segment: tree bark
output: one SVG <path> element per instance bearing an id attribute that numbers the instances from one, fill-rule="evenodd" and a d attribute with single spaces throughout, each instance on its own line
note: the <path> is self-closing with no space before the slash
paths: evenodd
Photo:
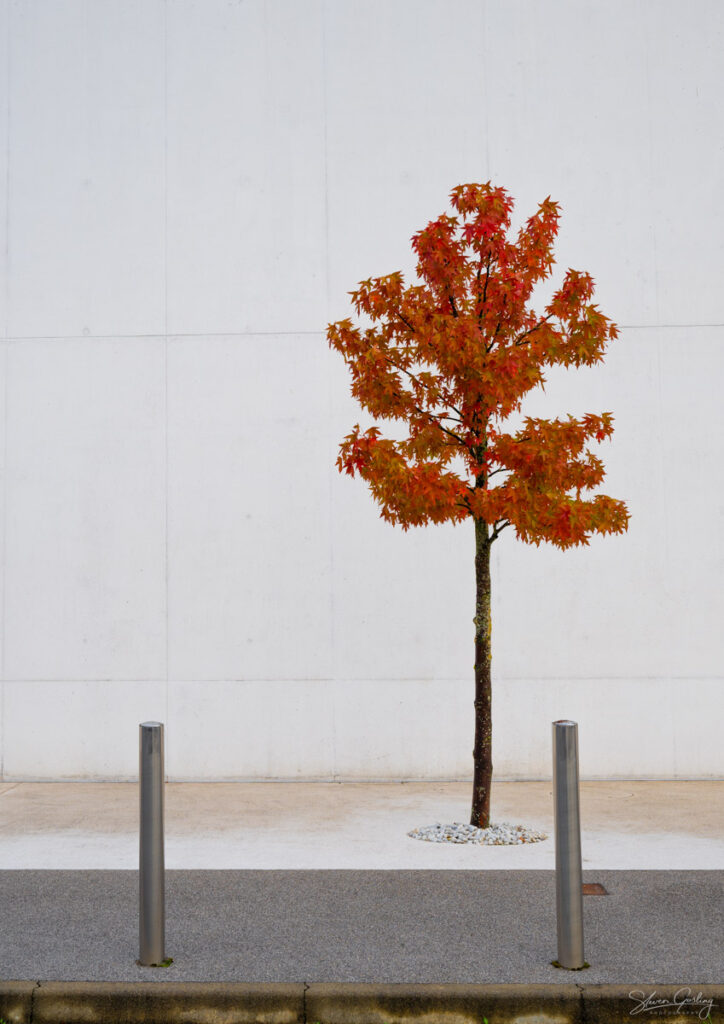
<path id="1" fill-rule="evenodd" d="M 490 796 L 492 776 L 491 654 L 491 596 L 490 555 L 491 541 L 487 522 L 476 518 L 474 522 L 476 551 L 475 558 L 476 593 L 475 638 L 475 736 L 473 753 L 474 767 L 471 824 L 486 829 L 490 823 Z"/>

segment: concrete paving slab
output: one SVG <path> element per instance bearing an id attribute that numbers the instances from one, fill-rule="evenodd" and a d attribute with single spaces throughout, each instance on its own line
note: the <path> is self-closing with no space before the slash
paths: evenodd
<path id="1" fill-rule="evenodd" d="M 186 984 L 164 983 L 158 985 L 103 983 L 43 982 L 33 993 L 32 1017 L 21 1024 L 56 1024 L 87 1024 L 91 1022 L 120 1022 L 127 1024 L 202 1024 L 282 1024 L 298 1024 L 305 1019 L 305 985 Z"/>
<path id="2" fill-rule="evenodd" d="M 555 881 L 552 871 L 172 871 L 167 874 L 167 954 L 175 960 L 167 969 L 138 968 L 138 880 L 136 871 L 37 871 L 0 872 L 0 978 L 97 981 L 421 984 L 670 984 L 691 986 L 723 983 L 722 937 L 724 921 L 724 871 L 585 871 L 584 880 L 602 883 L 610 895 L 584 898 L 585 953 L 591 967 L 581 972 L 560 971 L 550 964 L 556 956 Z"/>
<path id="3" fill-rule="evenodd" d="M 166 864 L 171 869 L 336 869 L 537 870 L 554 868 L 553 840 L 515 847 L 442 846 L 411 839 L 405 834 L 414 827 L 435 822 L 468 821 L 471 785 L 464 783 L 251 783 L 172 783 L 166 785 Z M 588 782 L 581 783 L 583 867 L 624 870 L 630 868 L 712 870 L 724 868 L 724 781 L 670 782 Z M 0 869 L 136 869 L 138 860 L 138 786 L 134 783 L 17 783 L 0 793 Z M 550 782 L 493 783 L 493 820 L 519 822 L 553 835 L 552 791 Z"/>

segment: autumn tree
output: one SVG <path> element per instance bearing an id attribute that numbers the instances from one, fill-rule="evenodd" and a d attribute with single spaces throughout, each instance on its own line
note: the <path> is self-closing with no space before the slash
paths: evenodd
<path id="1" fill-rule="evenodd" d="M 526 416 L 520 429 L 506 433 L 505 421 L 519 410 L 527 392 L 545 383 L 545 367 L 591 365 L 602 360 L 607 343 L 617 337 L 617 327 L 591 302 L 594 284 L 590 274 L 568 269 L 562 284 L 539 315 L 528 306 L 534 286 L 552 274 L 554 241 L 558 230 L 559 206 L 548 197 L 513 238 L 508 238 L 513 203 L 505 189 L 486 184 L 459 185 L 449 194 L 455 216 L 441 215 L 412 237 L 419 282 L 406 287 L 401 272 L 364 281 L 350 294 L 358 315 L 364 314 L 371 326 L 355 326 L 350 318 L 328 325 L 329 345 L 341 353 L 350 370 L 352 395 L 375 419 L 403 421 L 407 435 L 403 440 L 385 439 L 377 425 L 363 431 L 357 424 L 340 446 L 338 469 L 365 479 L 386 521 L 406 528 L 429 523 L 473 521 L 475 540 L 475 725 L 472 824 L 485 828 L 490 824 L 491 750 L 491 546 L 509 525 L 519 540 L 537 545 L 543 540 L 562 548 L 588 543 L 591 533 L 621 533 L 628 527 L 626 504 L 601 494 L 588 494 L 604 479 L 604 464 L 586 444 L 610 438 L 613 428 L 611 412 L 550 420 Z"/>

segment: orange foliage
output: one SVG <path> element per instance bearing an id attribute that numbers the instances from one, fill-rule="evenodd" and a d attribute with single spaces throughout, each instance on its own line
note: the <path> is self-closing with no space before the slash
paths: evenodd
<path id="1" fill-rule="evenodd" d="M 609 438 L 613 430 L 611 413 L 558 420 L 528 418 L 516 433 L 503 432 L 504 420 L 519 409 L 528 391 L 544 383 L 547 365 L 587 366 L 603 360 L 607 342 L 617 337 L 616 326 L 591 303 L 594 284 L 590 275 L 569 269 L 562 284 L 540 315 L 527 306 L 535 284 L 551 275 L 560 207 L 548 197 L 512 241 L 508 237 L 513 203 L 506 191 L 489 183 L 460 185 L 449 195 L 457 216 L 440 216 L 412 237 L 420 283 L 406 288 L 400 272 L 364 281 L 351 294 L 357 314 L 366 314 L 374 326 L 362 329 L 347 318 L 328 326 L 329 345 L 341 353 L 351 372 L 353 396 L 377 419 L 403 420 L 409 428 L 407 439 L 385 440 L 376 426 L 362 432 L 357 425 L 341 445 L 338 467 L 367 481 L 385 519 L 406 528 L 431 522 L 459 521 L 471 515 L 490 524 L 492 540 L 509 524 L 525 542 L 548 541 L 562 548 L 587 543 L 591 532 L 624 532 L 629 518 L 625 503 L 602 495 L 581 497 L 601 483 L 605 473 L 600 459 L 586 448 L 587 441 Z"/>

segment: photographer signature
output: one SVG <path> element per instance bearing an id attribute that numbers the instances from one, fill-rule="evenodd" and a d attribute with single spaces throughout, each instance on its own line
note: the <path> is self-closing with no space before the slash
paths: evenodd
<path id="1" fill-rule="evenodd" d="M 691 988 L 679 988 L 671 999 L 656 996 L 656 989 L 648 996 L 642 991 L 636 990 L 629 992 L 629 997 L 637 1002 L 629 1015 L 635 1015 L 670 1008 L 683 1012 L 684 1009 L 699 1009 L 698 1016 L 701 1020 L 710 1019 L 712 1008 L 716 1005 L 712 999 L 704 998 L 700 991 L 694 998 Z"/>

